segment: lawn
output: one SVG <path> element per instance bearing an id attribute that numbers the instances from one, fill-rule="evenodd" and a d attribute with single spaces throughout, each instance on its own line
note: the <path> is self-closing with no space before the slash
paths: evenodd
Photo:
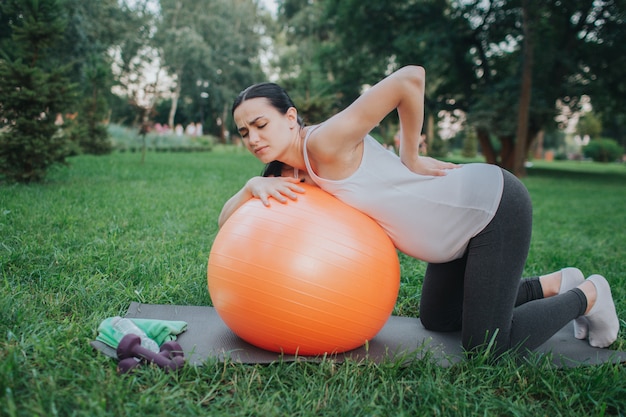
<path id="1" fill-rule="evenodd" d="M 398 363 L 278 363 L 262 366 L 209 362 L 204 367 L 186 367 L 176 374 L 166 374 L 157 369 L 146 368 L 129 377 L 116 375 L 116 362 L 94 351 L 88 343 L 95 338 L 97 325 L 106 317 L 123 314 L 132 302 L 210 305 L 206 282 L 206 261 L 217 230 L 217 217 L 224 201 L 262 167 L 244 151 L 219 147 L 204 153 L 148 153 L 143 165 L 137 153 L 121 153 L 100 157 L 83 156 L 71 158 L 71 167 L 55 170 L 44 185 L 0 185 L 0 276 L 3 295 L 0 299 L 0 416 L 203 416 L 207 415 L 244 416 L 479 415 L 626 415 L 626 366 L 608 365 L 554 370 L 544 358 L 532 358 L 523 364 L 507 358 L 495 366 L 478 357 L 444 369 L 425 359 L 403 367 Z M 536 163 L 524 180 L 533 198 L 535 212 L 532 247 L 526 270 L 530 276 L 574 265 L 587 274 L 603 273 L 612 284 L 622 331 L 613 348 L 626 349 L 626 166 L 585 163 Z M 401 256 L 402 286 L 394 315 L 417 315 L 423 263 Z"/>

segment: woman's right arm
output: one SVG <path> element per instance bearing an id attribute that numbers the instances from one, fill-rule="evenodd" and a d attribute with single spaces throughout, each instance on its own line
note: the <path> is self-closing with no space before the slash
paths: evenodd
<path id="1" fill-rule="evenodd" d="M 225 203 L 222 209 L 218 218 L 218 227 L 221 228 L 228 218 L 241 206 L 250 199 L 252 198 L 252 195 L 247 188 L 247 184 L 243 187 Z"/>
<path id="2" fill-rule="evenodd" d="M 266 207 L 270 205 L 269 197 L 272 197 L 281 203 L 286 203 L 288 198 L 292 200 L 297 200 L 297 193 L 304 193 L 305 191 L 302 187 L 298 186 L 301 180 L 291 177 L 262 177 L 258 176 L 252 178 L 234 195 L 225 203 L 219 216 L 218 221 L 218 227 L 221 228 L 228 218 L 240 207 L 252 198 L 259 198 Z"/>

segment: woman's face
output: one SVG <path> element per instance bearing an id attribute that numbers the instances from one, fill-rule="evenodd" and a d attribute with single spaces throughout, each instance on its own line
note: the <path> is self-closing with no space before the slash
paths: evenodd
<path id="1" fill-rule="evenodd" d="M 244 101 L 235 109 L 233 116 L 239 132 L 247 149 L 262 162 L 266 163 L 276 160 L 280 160 L 294 134 L 294 128 L 298 127 L 297 118 L 297 111 L 292 107 L 284 115 L 270 104 L 266 98 L 253 98 Z"/>

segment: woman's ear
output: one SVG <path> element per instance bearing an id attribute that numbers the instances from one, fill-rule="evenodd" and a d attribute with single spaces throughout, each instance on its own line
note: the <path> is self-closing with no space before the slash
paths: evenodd
<path id="1" fill-rule="evenodd" d="M 298 115 L 297 110 L 295 107 L 291 107 L 287 110 L 286 115 L 290 122 L 290 128 L 292 129 L 298 126 L 299 125 L 298 120 Z"/>

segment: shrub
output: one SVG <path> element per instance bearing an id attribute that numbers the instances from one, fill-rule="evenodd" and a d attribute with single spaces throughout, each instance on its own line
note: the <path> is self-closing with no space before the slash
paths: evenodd
<path id="1" fill-rule="evenodd" d="M 147 150 L 159 152 L 184 152 L 211 151 L 216 140 L 213 136 L 204 135 L 199 137 L 183 135 L 179 136 L 172 132 L 166 133 L 159 133 L 152 131 L 145 135 L 145 144 Z M 107 131 L 111 139 L 113 148 L 123 152 L 127 151 L 134 152 L 141 151 L 143 147 L 142 139 L 138 130 L 126 127 L 116 124 L 108 124 Z"/>
<path id="2" fill-rule="evenodd" d="M 587 157 L 592 159 L 597 162 L 612 162 L 621 158 L 624 152 L 621 146 L 614 140 L 605 138 L 595 139 L 590 141 L 590 143 L 583 148 L 583 154 Z"/>
<path id="3" fill-rule="evenodd" d="M 107 127 L 102 124 L 73 122 L 71 123 L 66 123 L 65 127 L 68 133 L 69 138 L 79 152 L 94 155 L 101 155 L 110 153 L 113 149 L 113 145 L 110 139 Z"/>
<path id="4" fill-rule="evenodd" d="M 4 52 L 0 60 L 0 130 L 0 173 L 8 180 L 20 182 L 33 182 L 43 180 L 49 167 L 58 163 L 63 163 L 69 152 L 69 141 L 66 136 L 55 124 L 55 116 L 66 106 L 72 95 L 73 87 L 66 75 L 69 66 L 55 66 L 52 61 L 46 61 L 45 56 L 51 44 L 64 33 L 65 24 L 60 14 L 58 2 L 53 1 L 39 2 L 2 4 L 2 12 L 16 17 L 9 26 L 11 30 L 12 50 Z"/>
<path id="5" fill-rule="evenodd" d="M 40 181 L 44 179 L 49 168 L 53 165 L 65 162 L 65 157 L 69 155 L 69 139 L 54 123 L 54 114 L 50 109 L 59 108 L 63 96 L 67 94 L 67 82 L 58 71 L 48 73 L 38 68 L 25 65 L 18 61 L 13 63 L 0 63 L 0 92 L 3 99 L 0 114 L 5 125 L 0 140 L 0 173 L 10 181 L 27 183 Z"/>

